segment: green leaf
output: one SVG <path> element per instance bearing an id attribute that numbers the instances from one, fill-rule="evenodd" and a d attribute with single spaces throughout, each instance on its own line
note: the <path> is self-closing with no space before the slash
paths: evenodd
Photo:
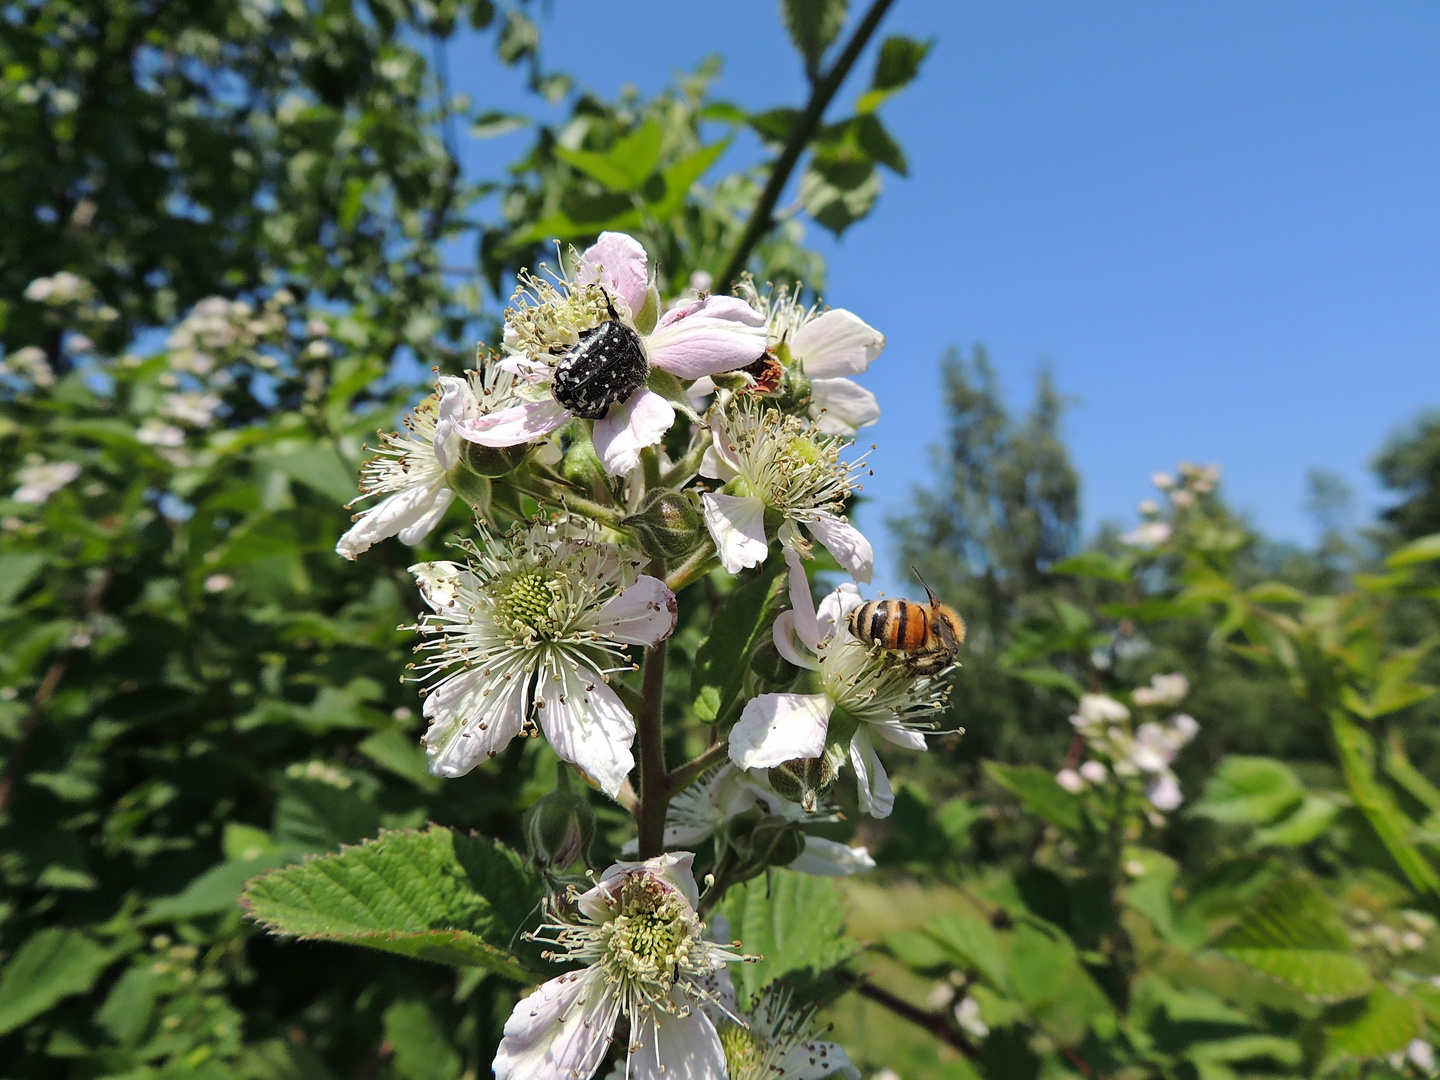
<path id="1" fill-rule="evenodd" d="M 957 968 L 976 970 L 994 989 L 1006 993 L 1010 991 L 1009 963 L 1006 948 L 999 935 L 987 920 L 972 912 L 964 911 L 952 911 L 940 914 L 925 924 L 923 932 L 949 953 Z"/>
<path id="2" fill-rule="evenodd" d="M 712 621 L 710 633 L 697 651 L 691 674 L 690 690 L 695 717 L 712 724 L 722 718 L 740 691 L 750 655 L 769 630 L 775 605 L 783 584 L 783 561 L 771 559 L 762 566 L 759 577 L 742 584 L 733 591 Z"/>
<path id="3" fill-rule="evenodd" d="M 634 131 L 619 139 L 604 153 L 568 149 L 558 145 L 553 149 L 557 157 L 590 176 L 614 192 L 625 193 L 637 190 L 659 165 L 664 134 L 658 122 L 652 119 L 648 119 Z"/>
<path id="4" fill-rule="evenodd" d="M 858 944 L 844 935 L 845 908 L 834 880 L 776 869 L 768 882 L 765 877 L 755 878 L 729 891 L 722 905 L 731 936 L 740 940 L 746 953 L 764 957 L 759 963 L 739 965 L 733 970 L 738 992 L 747 1005 L 754 1002 L 763 988 L 781 977 L 798 973 L 816 977 L 841 964 L 858 950 Z"/>
<path id="5" fill-rule="evenodd" d="M 1011 670 L 1008 674 L 1042 688 L 1061 692 L 1071 697 L 1078 702 L 1085 693 L 1085 688 L 1073 677 L 1055 669 L 1046 667 L 1028 667 Z"/>
<path id="6" fill-rule="evenodd" d="M 1387 557 L 1385 561 L 1387 566 L 1394 568 L 1406 567 L 1440 559 L 1440 533 L 1435 533 L 1418 539 L 1402 547 Z"/>
<path id="7" fill-rule="evenodd" d="M 1018 797 L 1026 809 L 1073 837 L 1086 833 L 1086 823 L 1081 803 L 1076 797 L 1063 789 L 1049 772 L 1034 766 L 1008 766 L 986 761 L 985 768 L 992 779 Z"/>
<path id="8" fill-rule="evenodd" d="M 1408 758 L 1400 732 L 1393 731 L 1388 741 L 1384 767 L 1386 774 L 1409 795 L 1433 813 L 1440 813 L 1440 790 L 1415 768 Z"/>
<path id="9" fill-rule="evenodd" d="M 1270 1035 L 1248 1034 L 1229 1038 L 1209 1040 L 1193 1044 L 1185 1050 L 1185 1056 L 1195 1063 L 1216 1062 L 1237 1062 L 1267 1058 L 1282 1066 L 1295 1067 L 1303 1060 L 1303 1052 L 1299 1044 L 1293 1040 Z"/>
<path id="10" fill-rule="evenodd" d="M 1010 978 L 1013 991 L 1048 1032 L 1063 1042 L 1078 1043 L 1093 1026 L 1113 1027 L 1113 1009 L 1108 999 L 1081 964 L 1072 943 L 1057 931 L 1021 923 L 1014 930 L 1010 961 Z"/>
<path id="11" fill-rule="evenodd" d="M 537 874 L 525 870 L 520 856 L 491 841 L 431 825 L 426 831 L 386 831 L 376 840 L 253 879 L 241 899 L 253 919 L 272 932 L 304 939 L 344 942 L 453 965 L 482 968 L 523 981 L 532 979 L 531 970 L 544 970 L 535 951 L 522 944 L 518 932 L 537 915 L 544 888 Z"/>
<path id="12" fill-rule="evenodd" d="M 884 165 L 901 176 L 908 176 L 908 162 L 900 145 L 885 128 L 878 118 L 872 115 L 857 117 L 853 125 L 854 135 L 859 146 L 872 161 Z"/>
<path id="13" fill-rule="evenodd" d="M 356 843 L 374 836 L 380 829 L 379 810 L 353 787 L 344 788 L 325 781 L 300 777 L 287 777 L 281 784 L 275 811 L 274 831 L 279 843 L 310 852 L 329 851 L 348 843 Z"/>
<path id="14" fill-rule="evenodd" d="M 1202 799 L 1191 808 L 1191 814 L 1231 823 L 1269 824 L 1287 815 L 1300 806 L 1306 795 L 1304 786 L 1292 770 L 1282 762 L 1266 757 L 1232 755 L 1225 758 L 1206 783 Z"/>
<path id="15" fill-rule="evenodd" d="M 339 455 L 332 445 L 324 443 L 303 443 L 296 440 L 276 444 L 255 456 L 266 465 L 279 471 L 292 480 L 309 488 L 338 506 L 343 506 L 356 498 L 359 490 L 356 473 Z"/>
<path id="16" fill-rule="evenodd" d="M 791 108 L 779 108 L 763 112 L 748 115 L 746 119 L 753 130 L 769 143 L 784 143 L 788 140 L 800 115 L 798 110 Z"/>
<path id="17" fill-rule="evenodd" d="M 497 53 L 504 63 L 512 65 L 536 53 L 540 39 L 539 30 L 535 23 L 519 11 L 511 9 L 497 41 Z"/>
<path id="18" fill-rule="evenodd" d="M 444 781 L 429 771 L 426 754 L 415 738 L 395 729 L 390 729 L 370 735 L 356 747 L 359 751 L 379 766 L 428 792 L 439 791 Z"/>
<path id="19" fill-rule="evenodd" d="M 7 607 L 42 569 L 48 557 L 44 552 L 11 552 L 0 555 L 0 607 Z"/>
<path id="20" fill-rule="evenodd" d="M 1286 949 L 1238 948 L 1224 951 L 1226 955 L 1252 969 L 1275 979 L 1310 997 L 1323 1001 L 1337 1001 L 1357 996 L 1369 990 L 1373 982 L 1364 964 L 1356 957 L 1333 952 Z"/>
<path id="21" fill-rule="evenodd" d="M 896 35 L 886 38 L 882 44 L 872 82 L 872 88 L 880 90 L 894 90 L 902 88 L 917 77 L 920 66 L 933 45 L 933 41 L 919 41 L 908 37 Z"/>
<path id="22" fill-rule="evenodd" d="M 463 1060 L 452 1045 L 443 1027 L 427 1003 L 417 999 L 396 1001 L 384 1014 L 385 1040 L 393 1047 L 395 1071 L 408 1080 L 458 1080 L 464 1069 Z"/>
<path id="23" fill-rule="evenodd" d="M 213 915 L 234 909 L 246 882 L 258 874 L 282 865 L 299 857 L 294 853 L 289 854 L 278 851 L 268 851 L 250 859 L 227 861 L 216 865 L 193 880 L 179 894 L 154 901 L 146 911 L 142 921 L 149 924 L 184 920 Z"/>
<path id="24" fill-rule="evenodd" d="M 1329 1028 L 1327 1032 L 1328 1049 L 1331 1056 L 1347 1056 L 1361 1058 L 1378 1058 L 1406 1048 L 1412 1040 L 1422 1037 L 1424 1030 L 1423 1011 L 1419 1003 L 1412 998 L 1399 996 L 1384 986 L 1379 984 L 1370 993 L 1361 1012 L 1344 1024 Z"/>
<path id="25" fill-rule="evenodd" d="M 731 140 L 727 139 L 701 149 L 683 158 L 663 171 L 664 195 L 659 201 L 650 204 L 651 213 L 658 219 L 666 219 L 682 209 L 692 187 L 698 180 L 730 146 Z"/>
<path id="26" fill-rule="evenodd" d="M 783 21 L 793 43 L 805 61 L 807 71 L 815 72 L 826 50 L 834 41 L 845 23 L 847 5 L 846 0 L 782 0 L 781 11 Z"/>
<path id="27" fill-rule="evenodd" d="M 1285 817 L 1266 827 L 1257 828 L 1247 843 L 1247 847 L 1259 849 L 1269 846 L 1300 846 L 1309 843 L 1323 835 L 1330 829 L 1341 807 L 1332 799 L 1322 795 L 1306 795 L 1303 801 Z"/>
<path id="28" fill-rule="evenodd" d="M 1050 573 L 1074 576 L 1088 577 L 1120 583 L 1128 582 L 1134 567 L 1134 557 L 1129 555 L 1112 556 L 1100 551 L 1091 550 L 1055 563 L 1050 568 Z"/>
<path id="29" fill-rule="evenodd" d="M 104 969 L 114 958 L 114 954 L 79 932 L 52 927 L 40 930 L 23 942 L 0 973 L 0 1035 L 12 1031 L 43 1013 L 64 998 L 88 992 Z"/>
<path id="30" fill-rule="evenodd" d="M 470 133 L 478 138 L 491 138 L 510 133 L 528 126 L 531 122 L 529 118 L 523 115 L 491 110 L 480 114 L 471 122 Z"/>
<path id="31" fill-rule="evenodd" d="M 839 236 L 851 225 L 868 214 L 883 190 L 879 174 L 868 161 L 852 159 L 840 162 L 813 161 L 801 179 L 799 198 L 805 210 L 818 224 Z"/>

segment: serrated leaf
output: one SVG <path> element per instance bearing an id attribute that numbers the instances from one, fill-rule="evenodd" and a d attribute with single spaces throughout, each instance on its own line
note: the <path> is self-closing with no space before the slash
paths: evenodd
<path id="1" fill-rule="evenodd" d="M 847 11 L 847 0 L 781 0 L 781 14 L 787 31 L 794 45 L 806 62 L 807 71 L 815 71 L 826 50 L 834 41 L 845 23 Z"/>
<path id="2" fill-rule="evenodd" d="M 709 634 L 697 651 L 691 674 L 690 688 L 694 715 L 703 722 L 712 723 L 722 718 L 740 691 L 751 653 L 769 631 L 781 586 L 780 570 L 785 566 L 781 560 L 767 560 L 758 577 L 742 584 L 731 593 L 712 621 Z"/>
<path id="3" fill-rule="evenodd" d="M 921 64 L 932 47 L 933 42 L 924 42 L 908 37 L 896 35 L 885 38 L 881 47 L 872 81 L 872 90 L 893 91 L 903 88 L 917 76 Z"/>
<path id="4" fill-rule="evenodd" d="M 1282 762 L 1266 757 L 1233 755 L 1225 757 L 1206 783 L 1203 796 L 1189 811 L 1194 815 L 1232 823 L 1268 824 L 1287 815 L 1300 806 L 1306 794 L 1304 786 L 1292 770 Z"/>
<path id="5" fill-rule="evenodd" d="M 1076 797 L 1063 789 L 1049 772 L 1034 766 L 1008 766 L 986 761 L 985 770 L 995 781 L 1018 797 L 1026 809 L 1073 837 L 1079 836 L 1086 832 L 1086 823 L 1081 803 Z"/>
<path id="6" fill-rule="evenodd" d="M 1435 533 L 1418 539 L 1402 547 L 1387 557 L 1385 561 L 1387 566 L 1394 568 L 1406 567 L 1440 559 L 1440 533 Z"/>
<path id="7" fill-rule="evenodd" d="M 1323 1001 L 1337 1001 L 1365 994 L 1374 982 L 1364 964 L 1356 957 L 1339 953 L 1314 950 L 1287 949 L 1239 948 L 1225 950 L 1224 954 L 1256 971 L 1281 981 L 1307 996 Z"/>
<path id="8" fill-rule="evenodd" d="M 22 943 L 0 972 L 0 1035 L 13 1031 L 67 997 L 88 992 L 104 969 L 114 958 L 114 954 L 79 932 L 57 928 L 45 928 L 35 933 Z"/>
<path id="9" fill-rule="evenodd" d="M 275 934 L 348 943 L 457 966 L 479 967 L 523 981 L 544 970 L 535 951 L 521 941 L 519 930 L 534 922 L 544 890 L 538 875 L 525 869 L 520 856 L 491 841 L 432 825 L 428 830 L 383 832 L 378 839 L 252 879 L 241 898 L 251 918 Z"/>
<path id="10" fill-rule="evenodd" d="M 1411 1041 L 1422 1036 L 1424 1031 L 1423 1013 L 1420 1003 L 1411 998 L 1399 996 L 1382 985 L 1374 988 L 1365 1001 L 1363 1010 L 1345 1024 L 1328 1028 L 1327 1041 L 1330 1056 L 1342 1055 L 1360 1058 L 1378 1058 L 1406 1048 Z"/>
<path id="11" fill-rule="evenodd" d="M 738 989 L 748 1006 L 766 985 L 780 978 L 797 974 L 816 977 L 844 962 L 858 950 L 858 944 L 844 935 L 845 907 L 834 880 L 777 869 L 769 878 L 759 877 L 729 891 L 723 904 L 731 935 L 741 941 L 744 953 L 764 956 L 759 963 L 739 965 L 732 969 Z"/>
<path id="12" fill-rule="evenodd" d="M 994 988 L 1003 993 L 1011 991 L 1007 950 L 1000 936 L 988 921 L 971 912 L 953 911 L 940 914 L 925 924 L 922 932 L 948 953 L 959 969 L 974 969 Z"/>

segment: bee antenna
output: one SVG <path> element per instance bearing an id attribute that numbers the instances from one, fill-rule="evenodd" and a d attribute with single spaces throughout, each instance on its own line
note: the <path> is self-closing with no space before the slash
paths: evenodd
<path id="1" fill-rule="evenodd" d="M 938 599 L 933 591 L 915 566 L 912 565 L 912 570 L 926 591 L 932 606 L 939 603 Z"/>

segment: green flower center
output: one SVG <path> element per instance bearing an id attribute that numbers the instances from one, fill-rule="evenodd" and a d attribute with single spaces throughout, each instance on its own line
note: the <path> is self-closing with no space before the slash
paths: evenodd
<path id="1" fill-rule="evenodd" d="M 750 1030 L 733 1023 L 723 1023 L 719 1025 L 718 1034 L 725 1056 L 731 1080 L 748 1080 L 753 1076 L 763 1075 L 762 1070 L 769 1064 L 766 1060 L 768 1048 Z"/>
<path id="2" fill-rule="evenodd" d="M 552 614 L 554 595 L 550 578 L 539 568 L 518 572 L 506 582 L 502 582 L 498 593 L 497 614 L 499 621 L 518 633 L 541 638 L 551 636 L 557 627 Z"/>

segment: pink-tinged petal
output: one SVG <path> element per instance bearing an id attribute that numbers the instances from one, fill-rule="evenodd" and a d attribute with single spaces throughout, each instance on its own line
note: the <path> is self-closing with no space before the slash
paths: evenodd
<path id="1" fill-rule="evenodd" d="M 816 650 L 821 638 L 816 616 L 816 610 L 801 556 L 795 549 L 786 547 L 783 553 L 788 569 L 788 589 L 795 630 L 801 641 L 812 651 Z"/>
<path id="2" fill-rule="evenodd" d="M 398 532 L 397 537 L 404 543 L 411 546 L 417 545 L 427 537 L 444 516 L 454 498 L 454 492 L 444 486 L 436 490 L 431 507 L 424 515 Z"/>
<path id="3" fill-rule="evenodd" d="M 886 772 L 875 751 L 865 725 L 861 725 L 852 738 L 850 751 L 851 763 L 856 772 L 860 807 L 863 812 L 877 818 L 887 818 L 893 810 L 894 794 Z"/>
<path id="4" fill-rule="evenodd" d="M 831 309 L 801 327 L 789 344 L 792 356 L 801 363 L 803 372 L 812 379 L 851 375 L 863 373 L 884 348 L 886 338 L 848 310 Z"/>
<path id="5" fill-rule="evenodd" d="M 614 403 L 603 418 L 594 422 L 592 439 L 596 451 L 607 473 L 613 476 L 625 476 L 639 466 L 641 449 L 659 444 L 675 420 L 675 410 L 662 396 L 642 387 L 625 401 Z"/>
<path id="6" fill-rule="evenodd" d="M 832 704 L 825 695 L 779 694 L 763 694 L 749 701 L 729 737 L 730 760 L 742 768 L 768 768 L 796 758 L 819 758 L 823 752 Z"/>
<path id="7" fill-rule="evenodd" d="M 806 850 L 789 865 L 789 869 L 814 876 L 837 877 L 849 876 L 875 869 L 876 863 L 865 847 L 850 847 L 838 842 L 814 836 L 806 836 Z"/>
<path id="8" fill-rule="evenodd" d="M 684 379 L 695 379 L 743 367 L 759 359 L 766 351 L 767 333 L 762 316 L 742 300 L 732 297 L 708 296 L 684 301 L 663 315 L 654 332 L 644 341 L 651 364 Z"/>
<path id="9" fill-rule="evenodd" d="M 709 397 L 716 392 L 716 387 L 710 376 L 703 376 L 686 388 L 686 396 L 692 407 L 698 411 L 703 411 Z"/>
<path id="10" fill-rule="evenodd" d="M 678 605 L 674 594 L 661 580 L 644 574 L 633 584 L 607 602 L 598 614 L 598 620 L 595 628 L 600 634 L 628 644 L 652 646 L 669 637 L 675 627 L 678 615 Z"/>
<path id="11" fill-rule="evenodd" d="M 440 397 L 437 407 L 437 419 L 433 443 L 435 456 L 446 472 L 458 465 L 459 449 L 454 431 L 454 423 L 475 418 L 479 413 L 479 404 L 467 379 L 450 376 L 443 376 L 439 379 Z"/>
<path id="12" fill-rule="evenodd" d="M 842 378 L 814 379 L 810 385 L 812 401 L 809 412 L 819 430 L 827 434 L 854 435 L 858 429 L 876 423 L 882 414 L 875 395 L 851 380 Z"/>
<path id="13" fill-rule="evenodd" d="M 805 523 L 812 536 L 824 546 L 856 581 L 867 583 L 871 580 L 874 561 L 873 546 L 857 529 L 828 512 L 821 512 Z"/>
<path id="14" fill-rule="evenodd" d="M 618 995 L 611 993 L 599 969 L 593 967 L 567 973 L 543 984 L 516 1005 L 504 1028 L 504 1034 L 492 1066 L 496 1080 L 572 1080 L 589 1077 L 597 1070 L 609 1046 L 620 1005 Z"/>
<path id="15" fill-rule="evenodd" d="M 497 362 L 498 367 L 524 381 L 534 383 L 549 382 L 553 377 L 553 366 L 533 360 L 523 355 L 511 355 Z M 512 331 L 506 329 L 507 341 Z M 514 345 L 518 347 L 518 339 Z"/>
<path id="16" fill-rule="evenodd" d="M 351 528 L 336 543 L 336 553 L 352 560 L 378 542 L 392 536 L 401 535 L 405 542 L 413 545 L 430 532 L 448 507 L 454 493 L 444 486 L 442 476 L 431 485 L 396 492 L 358 516 Z"/>
<path id="17" fill-rule="evenodd" d="M 454 424 L 454 431 L 462 438 L 484 446 L 503 447 L 518 445 L 538 439 L 557 429 L 570 419 L 571 413 L 552 398 L 536 402 L 530 402 L 493 412 L 474 419 L 458 421 Z"/>
<path id="18" fill-rule="evenodd" d="M 818 631 L 822 641 L 840 633 L 849 612 L 864 603 L 857 587 L 852 582 L 845 582 L 823 598 L 817 612 Z"/>
<path id="19" fill-rule="evenodd" d="M 650 1013 L 632 1032 L 629 1070 L 630 1080 L 726 1080 L 728 1074 L 724 1051 L 713 1023 L 703 1010 L 691 1006 L 688 1012 L 671 1013 L 657 1010 Z"/>
<path id="20" fill-rule="evenodd" d="M 603 232 L 595 243 L 582 254 L 576 270 L 576 281 L 582 285 L 600 282 L 614 295 L 623 300 L 632 317 L 643 308 L 648 288 L 648 260 L 644 248 L 638 241 L 626 234 L 615 232 Z"/>
<path id="21" fill-rule="evenodd" d="M 929 749 L 923 733 L 894 722 L 883 724 L 879 723 L 871 724 L 872 732 L 889 743 L 909 749 L 924 752 Z"/>
<path id="22" fill-rule="evenodd" d="M 430 722 L 424 740 L 430 771 L 437 776 L 451 779 L 464 775 L 502 750 L 521 730 L 525 715 L 526 680 L 514 677 L 507 682 L 468 669 L 436 685 L 425 699 L 423 714 Z"/>
<path id="23" fill-rule="evenodd" d="M 557 680 L 550 669 L 542 669 L 538 677 L 540 696 L 536 716 L 551 746 L 561 758 L 578 766 L 613 798 L 620 790 L 634 764 L 631 748 L 635 733 L 634 719 L 619 698 L 597 673 L 562 669 L 563 677 Z"/>
<path id="24" fill-rule="evenodd" d="M 805 645 L 795 630 L 795 616 L 793 611 L 787 610 L 778 615 L 772 629 L 772 638 L 777 650 L 789 662 L 804 669 L 819 670 L 819 664 L 809 648 Z"/>
<path id="25" fill-rule="evenodd" d="M 720 560 L 727 572 L 736 574 L 742 569 L 754 567 L 764 562 L 768 552 L 768 542 L 765 536 L 764 517 L 764 503 L 757 496 L 738 497 L 706 492 L 702 497 L 702 509 L 707 526 L 716 545 Z"/>

